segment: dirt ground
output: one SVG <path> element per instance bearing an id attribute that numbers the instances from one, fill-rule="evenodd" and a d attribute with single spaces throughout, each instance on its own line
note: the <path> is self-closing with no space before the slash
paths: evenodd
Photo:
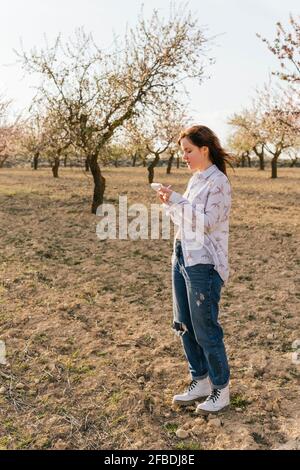
<path id="1" fill-rule="evenodd" d="M 98 240 L 95 229 L 100 217 L 90 214 L 91 178 L 79 169 L 60 169 L 60 179 L 53 179 L 49 169 L 32 170 L 28 169 L 0 169 L 1 252 L 0 305 L 0 339 L 6 342 L 7 364 L 0 365 L 0 449 L 255 449 L 300 448 L 300 430 L 299 365 L 292 360 L 292 343 L 299 338 L 299 295 L 296 290 L 299 273 L 299 217 L 300 169 L 279 168 L 279 179 L 270 180 L 270 169 L 263 172 L 253 168 L 228 170 L 233 192 L 229 246 L 230 278 L 222 293 L 220 314 L 231 370 L 231 407 L 216 418 L 195 415 L 195 405 L 181 410 L 171 404 L 173 394 L 184 391 L 190 380 L 180 341 L 171 330 L 172 312 L 170 276 L 172 240 Z M 128 203 L 158 203 L 155 193 L 148 187 L 145 168 L 108 168 L 103 170 L 107 181 L 106 201 L 118 204 L 118 194 L 128 194 Z M 172 184 L 174 189 L 182 192 L 189 177 L 188 169 L 180 169 L 167 176 L 163 167 L 156 170 L 156 181 Z M 188 436 L 184 439 L 176 436 L 178 429 L 186 429 Z"/>

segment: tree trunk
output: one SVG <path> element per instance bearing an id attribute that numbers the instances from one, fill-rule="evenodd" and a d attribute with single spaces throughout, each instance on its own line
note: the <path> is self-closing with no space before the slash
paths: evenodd
<path id="1" fill-rule="evenodd" d="M 8 157 L 4 157 L 0 159 L 0 168 L 3 168 L 5 162 L 7 158 Z"/>
<path id="2" fill-rule="evenodd" d="M 34 155 L 33 160 L 33 169 L 36 170 L 38 169 L 38 163 L 40 152 L 36 152 Z"/>
<path id="3" fill-rule="evenodd" d="M 138 153 L 135 153 L 132 158 L 132 167 L 135 167 L 136 166 L 137 154 Z"/>
<path id="4" fill-rule="evenodd" d="M 89 172 L 90 168 L 89 164 L 89 160 L 87 157 L 85 160 L 85 171 L 88 172 Z"/>
<path id="5" fill-rule="evenodd" d="M 259 160 L 259 166 L 260 170 L 265 170 L 264 152 L 264 145 L 262 145 L 262 148 L 260 152 L 257 150 L 256 146 L 253 147 L 253 149 L 256 155 L 258 156 Z"/>
<path id="6" fill-rule="evenodd" d="M 245 154 L 242 154 L 241 159 L 241 167 L 243 167 L 244 169 L 245 165 Z"/>
<path id="7" fill-rule="evenodd" d="M 248 166 L 249 167 L 251 167 L 251 158 L 249 154 L 247 154 Z"/>
<path id="8" fill-rule="evenodd" d="M 271 167 L 272 171 L 271 178 L 277 178 L 277 158 L 279 157 L 274 156 L 271 161 Z"/>
<path id="9" fill-rule="evenodd" d="M 143 167 L 146 167 L 146 160 L 144 158 L 143 163 Z"/>
<path id="10" fill-rule="evenodd" d="M 97 208 L 103 203 L 103 199 L 105 190 L 106 182 L 105 178 L 102 176 L 101 172 L 100 167 L 97 160 L 97 155 L 92 155 L 89 160 L 89 164 L 92 175 L 93 176 L 94 184 L 93 200 L 92 203 L 91 212 L 96 215 Z"/>
<path id="11" fill-rule="evenodd" d="M 169 174 L 171 173 L 172 164 L 174 159 L 174 153 L 172 153 L 169 158 L 168 161 L 166 173 Z"/>
<path id="12" fill-rule="evenodd" d="M 67 158 L 69 157 L 65 156 L 64 159 L 64 167 L 68 166 L 67 165 Z"/>
<path id="13" fill-rule="evenodd" d="M 60 163 L 60 161 L 59 157 L 55 157 L 54 160 L 54 164 L 52 165 L 52 169 L 53 177 L 56 178 L 58 177 L 58 171 Z"/>
<path id="14" fill-rule="evenodd" d="M 155 154 L 155 158 L 153 160 L 148 166 L 148 180 L 150 185 L 153 182 L 154 178 L 154 169 L 156 166 L 160 158 L 160 156 L 159 154 Z"/>
<path id="15" fill-rule="evenodd" d="M 263 153 L 259 155 L 257 156 L 259 156 L 259 160 L 260 170 L 265 170 L 264 154 Z"/>
<path id="16" fill-rule="evenodd" d="M 176 166 L 178 170 L 180 166 L 180 158 L 178 155 L 176 161 L 177 159 L 176 164 Z"/>

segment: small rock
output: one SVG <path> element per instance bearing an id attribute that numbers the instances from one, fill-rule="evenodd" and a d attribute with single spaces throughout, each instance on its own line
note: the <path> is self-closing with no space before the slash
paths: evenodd
<path id="1" fill-rule="evenodd" d="M 176 436 L 179 438 L 184 439 L 188 437 L 189 435 L 189 433 L 185 430 L 181 428 L 179 428 L 176 432 Z"/>
<path id="2" fill-rule="evenodd" d="M 5 387 L 1 387 L 0 390 L 0 394 L 4 394 L 6 392 L 6 388 Z"/>
<path id="3" fill-rule="evenodd" d="M 299 450 L 300 448 L 300 441 L 297 441 L 296 439 L 294 440 L 290 440 L 284 444 L 280 446 L 273 450 Z"/>
<path id="4" fill-rule="evenodd" d="M 45 447 L 48 448 L 49 446 L 49 438 L 46 436 L 42 437 L 38 437 L 35 441 L 36 446 L 37 444 L 37 448 L 41 449 Z"/>
<path id="5" fill-rule="evenodd" d="M 57 441 L 54 446 L 54 449 L 60 450 L 64 450 L 67 449 L 67 444 L 61 439 L 57 440 Z"/>
<path id="6" fill-rule="evenodd" d="M 246 427 L 237 427 L 236 425 L 231 427 L 231 429 L 233 433 L 231 437 L 231 438 L 236 444 L 239 450 L 243 450 L 250 449 L 257 446 L 252 436 L 249 431 Z"/>
<path id="7" fill-rule="evenodd" d="M 142 449 L 143 445 L 143 442 L 140 440 L 134 443 L 134 448 L 137 449 Z"/>
<path id="8" fill-rule="evenodd" d="M 195 423 L 200 425 L 205 423 L 206 422 L 204 418 L 202 417 L 198 417 L 194 420 L 195 422 Z"/>
<path id="9" fill-rule="evenodd" d="M 238 412 L 242 412 L 243 410 L 244 409 L 238 407 L 234 409 Z"/>
<path id="10" fill-rule="evenodd" d="M 271 410 L 275 413 L 279 413 L 280 411 L 280 409 L 278 403 L 274 403 L 276 404 L 273 404 L 273 409 Z"/>
<path id="11" fill-rule="evenodd" d="M 24 384 L 20 383 L 18 383 L 15 388 L 18 390 L 24 389 L 25 388 Z"/>
<path id="12" fill-rule="evenodd" d="M 186 430 L 190 429 L 193 425 L 195 423 L 191 422 L 188 422 L 188 421 L 184 423 L 181 427 L 182 429 Z"/>
<path id="13" fill-rule="evenodd" d="M 258 380 L 254 380 L 256 381 L 253 381 L 252 386 L 252 388 L 256 389 L 260 389 L 262 385 L 261 384 Z"/>
<path id="14" fill-rule="evenodd" d="M 192 433 L 196 435 L 200 435 L 203 431 L 203 429 L 200 425 L 196 425 L 191 428 Z"/>
<path id="15" fill-rule="evenodd" d="M 57 427 L 56 435 L 57 437 L 62 439 L 63 438 L 68 434 L 69 430 L 70 430 L 69 425 L 59 425 L 61 426 Z"/>
<path id="16" fill-rule="evenodd" d="M 275 404 L 270 402 L 266 404 L 265 409 L 266 411 L 271 412 L 272 412 L 275 405 Z"/>
<path id="17" fill-rule="evenodd" d="M 51 416 L 48 420 L 48 424 L 52 425 L 51 426 L 57 423 L 58 422 L 58 418 L 55 416 Z"/>
<path id="18" fill-rule="evenodd" d="M 221 427 L 222 423 L 220 419 L 218 418 L 213 418 L 215 419 L 210 419 L 209 424 L 212 426 L 217 427 Z"/>

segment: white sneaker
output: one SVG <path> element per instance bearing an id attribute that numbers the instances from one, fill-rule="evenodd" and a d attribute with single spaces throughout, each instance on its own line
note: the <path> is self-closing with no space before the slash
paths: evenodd
<path id="1" fill-rule="evenodd" d="M 221 389 L 214 389 L 204 402 L 199 404 L 196 409 L 197 414 L 198 413 L 204 414 L 209 413 L 216 413 L 221 410 L 229 406 L 230 403 L 229 386 L 228 384 L 225 388 Z"/>
<path id="2" fill-rule="evenodd" d="M 202 398 L 209 395 L 212 391 L 211 384 L 208 377 L 198 380 L 192 380 L 187 391 L 183 394 L 175 395 L 173 398 L 173 403 L 180 405 L 186 405 L 194 403 L 197 399 Z"/>

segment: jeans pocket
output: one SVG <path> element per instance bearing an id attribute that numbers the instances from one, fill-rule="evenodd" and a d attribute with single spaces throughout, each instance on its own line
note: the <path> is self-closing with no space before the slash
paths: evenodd
<path id="1" fill-rule="evenodd" d="M 223 287 L 224 285 L 224 281 L 220 275 L 218 271 L 216 271 L 218 277 L 220 282 L 221 282 L 221 286 Z"/>

